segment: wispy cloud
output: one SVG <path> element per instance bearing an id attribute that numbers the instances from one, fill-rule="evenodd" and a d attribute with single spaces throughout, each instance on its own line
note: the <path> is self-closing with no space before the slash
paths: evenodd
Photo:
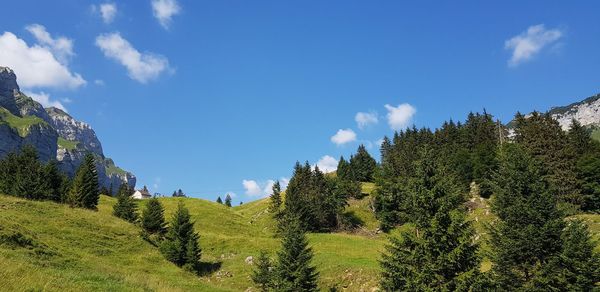
<path id="1" fill-rule="evenodd" d="M 355 120 L 359 129 L 363 129 L 369 126 L 369 125 L 373 125 L 378 123 L 378 114 L 375 112 L 358 112 L 355 116 Z"/>
<path id="2" fill-rule="evenodd" d="M 242 184 L 245 190 L 245 194 L 252 197 L 266 197 L 271 195 L 273 186 L 276 182 L 273 180 L 267 180 L 266 182 L 260 183 L 255 180 L 242 180 Z M 282 191 L 286 189 L 289 182 L 289 178 L 282 178 L 279 180 Z"/>
<path id="3" fill-rule="evenodd" d="M 100 4 L 98 8 L 94 5 L 92 7 L 93 10 L 98 12 L 104 23 L 108 24 L 112 23 L 118 11 L 117 6 L 115 3 L 108 2 L 106 3 Z"/>
<path id="4" fill-rule="evenodd" d="M 509 67 L 515 67 L 522 63 L 531 59 L 541 51 L 545 47 L 557 41 L 563 36 L 563 32 L 558 29 L 546 29 L 543 24 L 530 26 L 527 30 L 518 35 L 513 37 L 505 42 L 505 49 L 513 51 L 508 63 Z"/>
<path id="5" fill-rule="evenodd" d="M 155 17 L 159 22 L 163 28 L 168 29 L 172 21 L 173 16 L 180 14 L 181 8 L 176 0 L 152 0 L 152 5 L 153 13 Z"/>
<path id="6" fill-rule="evenodd" d="M 163 56 L 150 53 L 141 53 L 136 49 L 125 39 L 117 32 L 99 35 L 96 39 L 96 45 L 101 49 L 105 56 L 118 62 L 126 68 L 130 77 L 131 78 L 141 83 L 147 83 L 148 81 L 156 79 L 162 72 L 169 69 L 169 61 Z"/>

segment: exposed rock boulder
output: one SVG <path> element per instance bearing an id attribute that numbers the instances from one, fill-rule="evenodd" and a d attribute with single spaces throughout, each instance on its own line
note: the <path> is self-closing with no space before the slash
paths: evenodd
<path id="1" fill-rule="evenodd" d="M 581 101 L 565 106 L 552 108 L 549 112 L 554 119 L 556 119 L 564 130 L 568 130 L 571 124 L 572 119 L 576 120 L 584 126 L 600 126 L 600 94 L 598 94 Z"/>

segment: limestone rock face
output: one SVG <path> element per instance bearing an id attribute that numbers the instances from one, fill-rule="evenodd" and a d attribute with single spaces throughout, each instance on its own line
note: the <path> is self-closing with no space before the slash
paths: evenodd
<path id="1" fill-rule="evenodd" d="M 92 128 L 87 124 L 83 122 L 75 120 L 75 119 L 65 112 L 57 108 L 51 107 L 45 110 L 49 117 L 50 123 L 62 138 L 69 141 L 77 141 L 82 148 L 93 153 L 103 157 L 103 153 L 101 144 Z"/>
<path id="2" fill-rule="evenodd" d="M 101 144 L 94 131 L 88 124 L 78 121 L 62 110 L 55 108 L 43 108 L 43 106 L 20 91 L 15 73 L 9 68 L 0 66 L 0 159 L 11 152 L 17 151 L 22 147 L 29 144 L 35 147 L 41 160 L 46 162 L 54 159 L 59 162 L 59 167 L 67 174 L 72 177 L 88 152 L 95 156 L 100 186 L 108 188 L 112 187 L 115 193 L 123 182 L 131 187 L 135 187 L 136 177 L 132 174 L 117 167 L 111 159 L 105 157 Z"/>
<path id="3" fill-rule="evenodd" d="M 556 119 L 564 130 L 568 130 L 571 124 L 572 119 L 579 121 L 584 126 L 600 126 L 600 94 L 592 96 L 582 101 L 571 104 L 567 106 L 552 108 L 549 112 L 555 120 Z"/>

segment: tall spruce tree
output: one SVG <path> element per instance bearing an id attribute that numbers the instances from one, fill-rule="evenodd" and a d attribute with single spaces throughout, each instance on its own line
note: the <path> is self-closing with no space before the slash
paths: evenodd
<path id="1" fill-rule="evenodd" d="M 162 205 L 157 198 L 148 199 L 146 206 L 142 212 L 141 225 L 144 231 L 153 234 L 163 235 L 166 231 L 166 225 L 164 217 L 164 210 Z"/>
<path id="2" fill-rule="evenodd" d="M 489 227 L 490 235 L 490 245 L 492 249 L 493 273 L 498 289 L 504 290 L 533 289 L 538 282 L 544 282 L 548 276 L 544 274 L 544 268 L 560 253 L 562 245 L 561 238 L 561 233 L 565 225 L 561 213 L 556 209 L 557 197 L 551 194 L 548 184 L 542 176 L 542 171 L 537 163 L 517 144 L 506 144 L 501 149 L 499 156 L 500 167 L 495 179 L 495 196 L 492 202 L 492 210 L 498 218 L 497 222 Z"/>
<path id="3" fill-rule="evenodd" d="M 225 198 L 225 206 L 230 207 L 232 207 L 232 199 L 230 195 L 231 194 L 227 194 Z"/>
<path id="4" fill-rule="evenodd" d="M 43 187 L 45 195 L 44 198 L 56 202 L 62 202 L 64 196 L 63 191 L 65 187 L 66 182 L 68 179 L 65 175 L 61 173 L 59 169 L 56 161 L 52 160 L 43 166 L 42 173 L 42 180 L 44 185 Z"/>
<path id="5" fill-rule="evenodd" d="M 42 167 L 36 149 L 30 145 L 26 145 L 21 150 L 20 154 L 18 155 L 13 192 L 14 195 L 29 199 L 45 199 L 45 187 L 42 175 Z"/>
<path id="6" fill-rule="evenodd" d="M 88 153 L 79 167 L 76 174 L 71 187 L 69 199 L 71 206 L 95 209 L 98 203 L 99 197 L 99 190 L 98 175 L 93 154 Z"/>
<path id="7" fill-rule="evenodd" d="M 273 274 L 272 267 L 273 269 L 273 264 L 267 253 L 265 251 L 261 251 L 259 255 L 255 261 L 255 267 L 252 273 L 251 278 L 254 283 L 261 291 L 265 292 L 270 291 L 274 288 L 273 285 Z"/>
<path id="8" fill-rule="evenodd" d="M 280 213 L 282 203 L 281 190 L 281 186 L 278 180 L 273 185 L 272 189 L 272 193 L 270 196 L 269 208 L 269 212 L 275 217 L 278 217 Z"/>
<path id="9" fill-rule="evenodd" d="M 137 210 L 137 205 L 134 198 L 131 197 L 130 189 L 127 184 L 121 184 L 121 185 L 118 191 L 117 198 L 117 202 L 113 207 L 113 215 L 129 222 L 134 222 L 138 219 Z"/>
<path id="10" fill-rule="evenodd" d="M 402 232 L 399 238 L 392 237 L 381 260 L 382 274 L 380 285 L 384 291 L 469 291 L 477 279 L 479 266 L 479 260 L 477 256 L 477 245 L 473 243 L 475 232 L 470 222 L 466 220 L 466 215 L 460 204 L 463 200 L 460 190 L 452 176 L 440 166 L 436 164 L 431 153 L 427 153 L 416 165 L 416 177 L 410 181 L 406 190 L 411 202 L 411 208 L 410 212 L 414 218 L 414 230 Z"/>
<path id="11" fill-rule="evenodd" d="M 201 252 L 198 242 L 199 236 L 194 230 L 194 224 L 191 219 L 188 209 L 184 206 L 183 202 L 179 202 L 178 207 L 171 220 L 168 229 L 165 239 L 161 244 L 160 250 L 168 260 L 191 271 L 197 271 Z"/>
<path id="12" fill-rule="evenodd" d="M 281 248 L 277 255 L 278 255 L 277 263 L 274 271 L 273 286 L 275 291 L 287 291 L 291 292 L 300 291 L 317 291 L 318 272 L 311 264 L 313 254 L 311 249 L 308 245 L 308 241 L 297 217 L 288 217 L 284 219 L 287 222 L 285 230 L 283 231 L 282 244 Z"/>
<path id="13" fill-rule="evenodd" d="M 341 156 L 337 166 L 337 170 L 336 171 L 337 177 L 343 180 L 354 180 L 352 173 L 352 171 L 350 168 L 349 162 L 342 156 Z"/>
<path id="14" fill-rule="evenodd" d="M 353 178 L 355 180 L 363 182 L 372 182 L 373 180 L 377 165 L 376 161 L 371 156 L 366 149 L 364 145 L 361 144 L 358 148 L 356 154 L 352 156 L 349 163 Z"/>
<path id="15" fill-rule="evenodd" d="M 223 204 L 223 202 L 220 196 L 219 196 L 216 201 L 218 204 Z"/>

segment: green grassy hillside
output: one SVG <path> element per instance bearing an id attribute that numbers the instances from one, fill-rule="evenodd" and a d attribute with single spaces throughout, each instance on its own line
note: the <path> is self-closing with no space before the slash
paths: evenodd
<path id="1" fill-rule="evenodd" d="M 246 263 L 246 258 L 250 256 L 256 257 L 261 249 L 267 250 L 273 257 L 279 248 L 279 240 L 272 235 L 274 223 L 267 211 L 268 200 L 260 200 L 232 208 L 204 200 L 187 198 L 161 198 L 169 220 L 179 201 L 183 201 L 196 223 L 202 249 L 202 262 L 215 269 L 212 273 L 199 277 L 186 272 L 165 261 L 156 248 L 140 238 L 138 227 L 112 216 L 113 198 L 102 196 L 98 211 L 83 210 L 49 202 L 36 202 L 0 195 L 0 277 L 9 281 L 0 281 L 0 291 L 39 290 L 49 291 L 102 290 L 138 291 L 145 290 L 178 291 L 184 290 L 201 291 L 206 290 L 243 291 L 253 286 L 249 277 L 253 266 Z M 312 234 L 308 236 L 315 254 L 314 262 L 321 274 L 320 284 L 322 288 L 337 286 L 352 291 L 369 290 L 377 285 L 379 254 L 385 243 L 384 235 L 332 234 Z"/>
<path id="2" fill-rule="evenodd" d="M 203 263 L 215 271 L 201 277 L 193 275 L 180 269 L 163 259 L 157 249 L 140 238 L 138 227 L 116 218 L 111 213 L 115 199 L 105 196 L 101 197 L 98 211 L 83 210 L 49 202 L 36 202 L 0 195 L 0 277 L 7 281 L 0 281 L 0 291 L 26 290 L 55 291 L 107 290 L 130 291 L 152 290 L 165 291 L 244 291 L 253 286 L 250 277 L 253 266 L 245 262 L 248 256 L 256 257 L 260 250 L 267 250 L 273 257 L 279 248 L 279 239 L 272 237 L 275 224 L 267 210 L 268 200 L 264 199 L 231 208 L 201 199 L 181 198 L 161 198 L 168 220 L 181 200 L 189 209 L 200 236 Z M 387 235 L 376 232 L 378 223 L 370 210 L 371 196 L 358 200 L 351 200 L 347 210 L 364 225 L 351 233 L 309 234 L 308 238 L 314 251 L 314 262 L 320 273 L 320 288 L 335 287 L 352 291 L 369 291 L 377 286 L 379 270 L 378 260 L 385 244 Z M 484 223 L 493 220 L 486 200 L 477 200 L 473 202 L 473 210 L 470 215 L 482 240 L 485 236 Z M 589 225 L 596 239 L 600 239 L 600 215 L 580 215 Z M 485 262 L 481 269 L 488 269 L 491 263 Z M 365 191 L 369 193 L 373 186 L 366 186 Z"/>

